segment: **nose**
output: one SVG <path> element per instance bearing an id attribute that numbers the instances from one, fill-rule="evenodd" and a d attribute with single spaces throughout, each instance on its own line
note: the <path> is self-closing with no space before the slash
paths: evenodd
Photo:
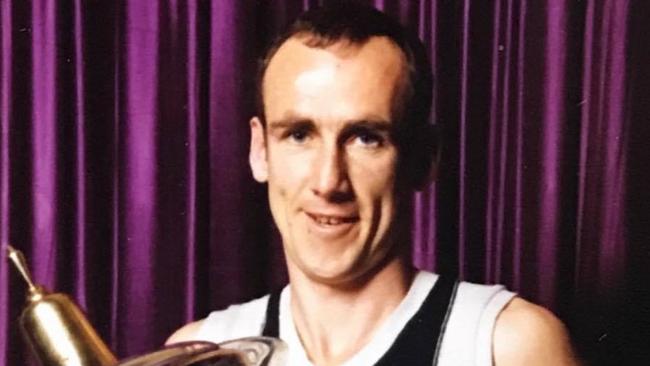
<path id="1" fill-rule="evenodd" d="M 327 200 L 336 202 L 350 200 L 352 196 L 351 188 L 349 180 L 345 155 L 338 146 L 332 144 L 332 146 L 322 146 L 319 152 L 318 159 L 314 159 L 313 174 L 312 190 L 314 194 Z"/>

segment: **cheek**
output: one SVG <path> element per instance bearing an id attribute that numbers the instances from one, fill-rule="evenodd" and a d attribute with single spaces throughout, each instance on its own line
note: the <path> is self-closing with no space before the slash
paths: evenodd
<path id="1" fill-rule="evenodd" d="M 391 156 L 385 156 L 385 157 L 373 159 L 358 159 L 351 164 L 351 169 L 350 173 L 354 178 L 360 191 L 364 191 L 369 193 L 376 198 L 393 195 L 395 182 L 396 160 Z"/>
<path id="2" fill-rule="evenodd" d="M 369 222 L 380 225 L 374 229 L 383 232 L 388 228 L 389 224 L 395 216 L 397 210 L 396 203 L 395 180 L 395 165 L 391 159 L 378 164 L 372 164 L 358 165 L 354 172 L 355 190 L 359 202 L 366 218 L 371 219 Z"/>
<path id="3" fill-rule="evenodd" d="M 291 200 L 301 192 L 307 181 L 311 167 L 311 162 L 306 154 L 298 154 L 286 151 L 282 149 L 276 149 L 269 152 L 269 188 L 276 196 Z"/>

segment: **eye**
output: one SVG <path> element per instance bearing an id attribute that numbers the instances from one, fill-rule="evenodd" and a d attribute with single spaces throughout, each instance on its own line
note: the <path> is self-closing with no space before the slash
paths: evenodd
<path id="1" fill-rule="evenodd" d="M 287 130 L 284 137 L 292 142 L 299 144 L 305 143 L 308 140 L 310 132 L 308 128 L 302 127 L 296 127 L 298 128 L 294 128 Z"/>
<path id="2" fill-rule="evenodd" d="M 371 131 L 356 131 L 353 141 L 354 143 L 367 148 L 376 148 L 382 146 L 386 140 L 382 136 L 378 134 Z"/>

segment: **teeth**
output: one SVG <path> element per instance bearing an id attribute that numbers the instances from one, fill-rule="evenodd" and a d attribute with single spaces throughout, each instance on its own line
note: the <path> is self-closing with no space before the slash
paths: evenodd
<path id="1" fill-rule="evenodd" d="M 339 224 L 343 222 L 343 220 L 337 218 L 331 217 L 320 216 L 315 218 L 317 222 L 318 223 L 324 225 L 335 225 Z"/>

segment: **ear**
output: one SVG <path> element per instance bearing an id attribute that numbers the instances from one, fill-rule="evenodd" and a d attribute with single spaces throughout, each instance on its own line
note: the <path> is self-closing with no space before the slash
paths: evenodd
<path id="1" fill-rule="evenodd" d="M 249 156 L 249 163 L 255 180 L 261 183 L 267 182 L 268 177 L 268 166 L 266 146 L 264 126 L 258 117 L 253 117 L 250 121 L 251 138 Z"/>

